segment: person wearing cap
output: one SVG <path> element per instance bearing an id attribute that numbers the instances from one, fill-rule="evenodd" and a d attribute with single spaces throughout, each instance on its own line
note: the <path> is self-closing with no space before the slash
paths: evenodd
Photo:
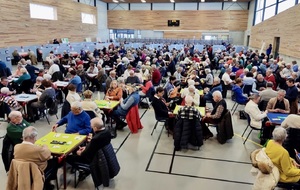
<path id="1" fill-rule="evenodd" d="M 90 117 L 84 110 L 83 112 L 82 103 L 77 101 L 71 104 L 71 111 L 53 126 L 52 127 L 52 131 L 55 132 L 58 127 L 62 125 L 67 124 L 67 126 L 65 132 L 66 133 L 71 134 L 88 135 L 92 130 L 90 122 Z"/>

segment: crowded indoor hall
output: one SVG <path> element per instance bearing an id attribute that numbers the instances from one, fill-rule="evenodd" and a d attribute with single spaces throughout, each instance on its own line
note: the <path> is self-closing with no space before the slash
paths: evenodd
<path id="1" fill-rule="evenodd" d="M 300 189 L 300 68 L 300 43 L 296 41 L 300 24 L 298 1 L 282 0 L 277 1 L 261 0 L 203 0 L 199 1 L 179 0 L 98 0 L 66 0 L 56 1 L 36 0 L 2 1 L 0 56 L 0 143 L 1 149 L 0 180 L 7 190 L 100 189 L 136 190 L 193 189 L 232 190 L 249 189 L 262 190 L 285 189 Z"/>

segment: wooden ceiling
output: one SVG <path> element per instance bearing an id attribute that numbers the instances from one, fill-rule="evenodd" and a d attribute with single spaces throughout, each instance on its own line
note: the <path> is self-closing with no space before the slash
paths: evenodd
<path id="1" fill-rule="evenodd" d="M 170 3 L 170 0 L 145 0 L 147 4 L 148 3 Z M 194 2 L 198 2 L 202 3 L 201 0 L 174 0 L 176 4 L 177 3 L 181 3 Z M 141 0 L 118 0 L 119 3 L 141 3 Z M 205 0 L 205 2 L 232 2 L 232 0 Z M 102 0 L 103 2 L 110 3 L 114 3 L 113 0 Z M 237 2 L 249 2 L 252 0 L 237 0 Z"/>

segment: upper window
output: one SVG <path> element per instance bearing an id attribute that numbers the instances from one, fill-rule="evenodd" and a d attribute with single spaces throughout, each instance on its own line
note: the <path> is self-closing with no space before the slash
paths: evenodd
<path id="1" fill-rule="evenodd" d="M 266 0 L 266 7 L 268 7 L 268 6 L 276 4 L 276 1 L 278 0 Z"/>
<path id="2" fill-rule="evenodd" d="M 36 4 L 30 3 L 30 17 L 33 18 L 42 19 L 53 20 L 57 20 L 57 12 L 56 7 L 52 7 L 52 6 Z"/>
<path id="3" fill-rule="evenodd" d="M 290 8 L 295 5 L 295 0 L 285 0 L 287 1 L 280 2 L 278 5 L 278 13 L 285 11 L 285 10 Z"/>
<path id="4" fill-rule="evenodd" d="M 81 13 L 82 23 L 91 24 L 96 24 L 96 19 L 95 15 L 86 13 Z"/>

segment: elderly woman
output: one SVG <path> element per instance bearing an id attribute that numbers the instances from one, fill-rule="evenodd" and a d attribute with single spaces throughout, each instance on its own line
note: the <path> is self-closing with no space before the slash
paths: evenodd
<path id="1" fill-rule="evenodd" d="M 195 106 L 199 106 L 200 102 L 200 96 L 197 89 L 196 89 L 194 85 L 189 85 L 189 87 L 187 89 L 187 93 L 183 93 L 182 92 L 181 97 L 184 98 L 188 96 L 193 98 L 193 103 Z"/>
<path id="2" fill-rule="evenodd" d="M 76 86 L 73 84 L 69 84 L 68 87 L 68 94 L 66 98 L 66 99 L 71 105 L 73 102 L 80 101 L 81 101 L 81 99 L 79 95 L 76 91 Z"/>
<path id="3" fill-rule="evenodd" d="M 299 182 L 300 178 L 300 169 L 297 169 L 300 167 L 299 163 L 298 165 L 295 160 L 291 158 L 288 152 L 282 145 L 287 136 L 287 133 L 285 129 L 281 127 L 279 127 L 274 130 L 272 134 L 274 139 L 269 141 L 265 150 L 266 153 L 273 163 L 278 169 L 280 174 L 280 178 L 279 180 L 280 182 L 289 183 Z"/>
<path id="4" fill-rule="evenodd" d="M 110 88 L 107 91 L 105 97 L 106 100 L 113 100 L 118 101 L 122 98 L 123 92 L 121 87 L 118 87 L 118 85 L 117 80 L 113 80 L 110 84 Z"/>
<path id="5" fill-rule="evenodd" d="M 201 86 L 209 88 L 210 90 L 213 84 L 213 76 L 210 69 L 205 69 L 206 78 L 201 80 L 203 80 L 203 82 L 206 82 Z"/>
<path id="6" fill-rule="evenodd" d="M 151 79 L 151 75 L 147 75 L 149 76 L 146 76 L 145 85 L 140 85 L 141 91 L 139 91 L 139 95 L 142 96 L 146 96 L 147 93 L 150 88 L 154 86 L 153 85 Z"/>
<path id="7" fill-rule="evenodd" d="M 87 90 L 83 92 L 84 100 L 82 102 L 82 109 L 85 111 L 92 111 L 96 114 L 95 115 L 101 118 L 101 111 L 98 107 L 97 105 L 92 99 L 93 92 L 89 90 Z"/>
<path id="8" fill-rule="evenodd" d="M 46 89 L 45 88 L 42 84 L 42 82 L 44 79 L 44 78 L 39 76 L 39 77 L 36 78 L 36 82 L 33 87 L 30 91 L 30 92 L 35 93 L 38 91 L 42 92 Z"/>
<path id="9" fill-rule="evenodd" d="M 23 81 L 31 79 L 31 76 L 28 74 L 27 69 L 23 68 L 20 69 L 21 75 L 18 79 L 14 81 L 15 84 L 20 85 L 21 85 Z"/>

